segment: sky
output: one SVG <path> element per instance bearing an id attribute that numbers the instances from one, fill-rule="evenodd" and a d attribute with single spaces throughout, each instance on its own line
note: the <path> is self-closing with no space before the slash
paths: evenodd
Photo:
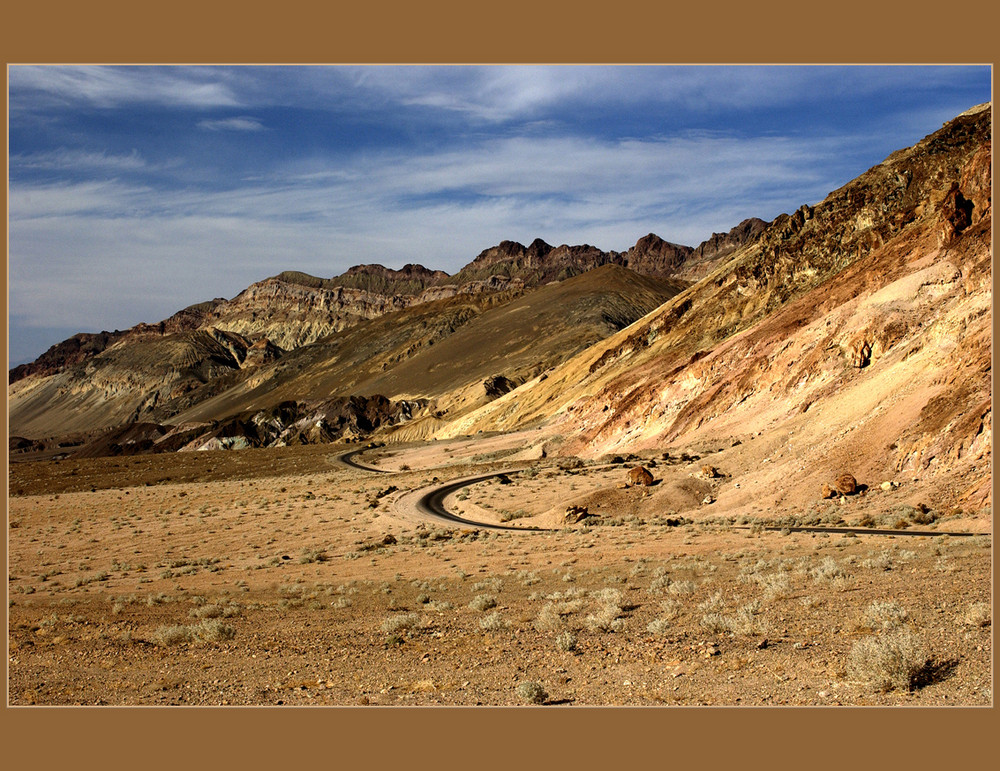
<path id="1" fill-rule="evenodd" d="M 163 319 L 186 306 L 217 297 L 232 298 L 252 283 L 289 269 L 329 278 L 363 262 L 397 268 L 412 262 L 454 273 L 483 250 L 504 240 L 592 245 L 623 252 L 648 232 L 690 247 L 753 216 L 768 220 L 825 196 L 902 147 L 910 146 L 965 109 L 991 99 L 990 66 L 168 66 L 8 66 L 8 291 L 9 367 L 34 359 L 50 346 L 78 332 L 108 331 Z"/>

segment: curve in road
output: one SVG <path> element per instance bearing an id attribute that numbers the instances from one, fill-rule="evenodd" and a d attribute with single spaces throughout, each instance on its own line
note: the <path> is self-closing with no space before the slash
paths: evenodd
<path id="1" fill-rule="evenodd" d="M 551 532 L 551 529 L 536 527 L 522 527 L 488 523 L 462 518 L 446 509 L 443 504 L 447 496 L 460 489 L 492 478 L 517 473 L 521 469 L 513 469 L 460 479 L 430 488 L 413 504 L 417 512 L 445 522 L 487 529 L 527 532 Z M 800 526 L 764 526 L 763 530 L 772 531 L 807 532 L 840 534 L 931 537 L 935 536 L 964 537 L 983 535 L 989 537 L 990 533 L 903 530 L 899 529 L 879 529 L 844 527 Z M 352 459 L 362 452 L 363 448 L 339 455 L 337 460 L 354 469 L 377 473 L 393 473 L 388 470 L 359 464 Z M 734 526 L 734 529 L 752 529 L 752 526 Z"/>
<path id="2" fill-rule="evenodd" d="M 338 461 L 347 466 L 355 469 L 377 473 L 393 473 L 387 470 L 360 464 L 354 461 L 353 458 L 363 452 L 364 448 L 351 451 L 342 454 L 337 457 Z"/>
<path id="3" fill-rule="evenodd" d="M 547 528 L 531 527 L 521 527 L 479 522 L 462 518 L 448 511 L 444 506 L 444 501 L 447 496 L 461 488 L 493 478 L 517 472 L 517 469 L 486 474 L 454 481 L 431 488 L 426 492 L 414 503 L 418 512 L 446 522 L 463 524 L 480 528 L 526 532 L 549 532 Z"/>

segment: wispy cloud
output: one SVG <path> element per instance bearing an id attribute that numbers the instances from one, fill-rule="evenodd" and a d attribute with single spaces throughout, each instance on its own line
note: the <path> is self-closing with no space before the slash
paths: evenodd
<path id="1" fill-rule="evenodd" d="M 317 158 L 291 166 L 253 184 L 225 189 L 164 190 L 117 180 L 57 184 L 17 183 L 10 188 L 10 238 L 11 311 L 22 326 L 110 327 L 163 317 L 187 304 L 218 295 L 231 296 L 250 283 L 289 267 L 331 277 L 362 261 L 396 266 L 413 261 L 454 272 L 481 250 L 507 237 L 528 241 L 538 235 L 555 244 L 589 242 L 606 249 L 624 250 L 650 230 L 676 242 L 694 244 L 750 215 L 772 217 L 830 190 L 833 182 L 816 171 L 826 156 L 840 153 L 836 140 L 818 144 L 774 138 L 740 141 L 724 135 L 695 135 L 677 138 L 610 142 L 572 138 L 515 138 L 489 141 L 464 151 L 444 151 L 416 156 L 390 153 L 345 164 Z"/>
<path id="2" fill-rule="evenodd" d="M 261 131 L 265 128 L 261 121 L 250 117 L 235 117 L 233 118 L 212 120 L 208 119 L 202 120 L 197 123 L 198 127 L 206 130 L 215 131 L 233 131 L 250 132 Z"/>
<path id="3" fill-rule="evenodd" d="M 230 85 L 219 80 L 220 71 L 208 68 L 18 65 L 9 67 L 9 82 L 11 91 L 34 95 L 31 104 L 36 107 L 68 106 L 81 103 L 103 108 L 108 108 L 129 104 L 152 104 L 193 107 L 237 107 L 240 103 Z M 12 99 L 12 107 L 19 107 L 26 102 Z"/>
<path id="4" fill-rule="evenodd" d="M 987 68 L 636 67 L 10 67 L 9 257 L 11 338 L 28 328 L 108 329 L 165 317 L 185 305 L 215 296 L 233 296 L 251 282 L 289 268 L 331 277 L 362 261 L 394 266 L 416 262 L 454 272 L 479 252 L 505 238 L 594 245 L 621 251 L 652 230 L 668 240 L 693 245 L 751 215 L 767 219 L 820 199 L 889 153 L 918 139 L 961 110 L 989 97 Z"/>
<path id="5" fill-rule="evenodd" d="M 117 154 L 66 148 L 60 148 L 50 151 L 11 156 L 10 165 L 21 170 L 40 170 L 65 172 L 69 173 L 83 171 L 135 171 L 147 168 L 147 164 L 136 149 L 127 154 Z"/>

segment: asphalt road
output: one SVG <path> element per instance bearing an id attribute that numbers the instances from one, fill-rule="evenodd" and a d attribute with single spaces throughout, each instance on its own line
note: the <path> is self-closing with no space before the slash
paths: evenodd
<path id="1" fill-rule="evenodd" d="M 450 523 L 455 523 L 483 529 L 545 532 L 549 529 L 533 527 L 522 527 L 480 522 L 463 518 L 448 511 L 444 506 L 444 501 L 447 496 L 460 489 L 489 479 L 516 472 L 516 470 L 506 470 L 458 480 L 431 488 L 414 503 L 417 513 Z M 839 534 L 931 537 L 935 536 L 964 537 L 980 535 L 990 536 L 988 533 L 859 528 L 843 527 L 801 526 L 782 527 L 778 526 L 765 526 L 762 530 L 775 531 L 804 532 Z M 338 460 L 344 464 L 355 469 L 378 473 L 392 473 L 386 470 L 363 465 L 355 462 L 352 458 L 361 453 L 363 448 L 339 455 Z M 734 529 L 752 529 L 751 526 L 734 526 Z"/>
<path id="2" fill-rule="evenodd" d="M 391 473 L 390 471 L 360 464 L 354 461 L 353 458 L 364 451 L 364 448 L 344 453 L 337 457 L 338 461 L 352 468 L 377 473 Z"/>
<path id="3" fill-rule="evenodd" d="M 840 527 L 798 526 L 783 527 L 777 526 L 762 527 L 763 530 L 774 531 L 808 532 L 831 533 L 848 533 L 872 535 L 913 536 L 942 536 L 957 537 L 982 535 L 989 536 L 989 533 L 967 532 L 925 531 L 911 530 Z M 752 529 L 752 526 L 734 526 L 735 529 Z"/>
<path id="4" fill-rule="evenodd" d="M 441 520 L 452 523 L 458 523 L 480 528 L 499 530 L 531 531 L 542 532 L 547 529 L 534 527 L 521 527 L 479 522 L 462 518 L 448 511 L 443 504 L 446 497 L 452 493 L 464 487 L 507 474 L 514 472 L 508 470 L 467 478 L 437 486 L 429 490 L 416 501 L 415 506 L 419 513 Z"/>

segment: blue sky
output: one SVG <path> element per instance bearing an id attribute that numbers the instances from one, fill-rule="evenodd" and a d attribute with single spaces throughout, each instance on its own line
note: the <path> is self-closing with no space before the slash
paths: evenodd
<path id="1" fill-rule="evenodd" d="M 648 232 L 692 246 L 750 216 L 769 219 L 821 198 L 902 147 L 911 145 L 963 110 L 990 99 L 990 67 L 653 66 L 185 67 L 10 66 L 9 71 L 9 365 L 23 363 L 75 332 L 123 329 L 141 321 L 155 322 L 188 305 L 215 297 L 232 297 L 251 283 L 289 269 L 329 278 L 360 262 L 398 267 L 410 261 L 453 272 L 502 239 L 593 245 L 623 251 Z"/>

